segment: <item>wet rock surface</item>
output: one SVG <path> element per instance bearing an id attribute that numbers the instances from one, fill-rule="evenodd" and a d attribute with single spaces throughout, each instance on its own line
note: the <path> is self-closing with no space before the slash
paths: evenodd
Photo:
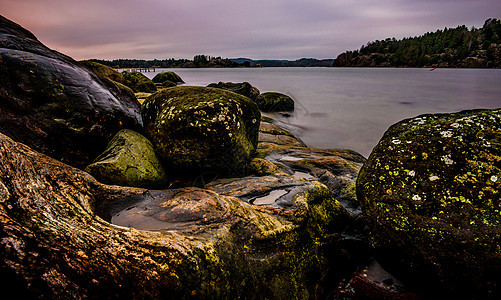
<path id="1" fill-rule="evenodd" d="M 109 81 L 105 80 L 86 69 L 70 58 L 47 48 L 42 44 L 28 31 L 0 16 L 0 100 L 0 131 L 5 134 L 41 152 L 75 166 L 83 167 L 92 161 L 102 150 L 114 134 L 124 127 L 140 131 L 142 124 L 139 105 L 136 99 L 124 90 Z"/>
<path id="2" fill-rule="evenodd" d="M 105 151 L 98 156 L 94 162 L 84 169 L 102 183 L 136 187 L 155 188 L 167 187 L 167 178 L 163 167 L 155 154 L 152 143 L 143 136 L 131 130 L 121 130 L 113 138 L 108 145 Z"/>
<path id="3" fill-rule="evenodd" d="M 153 93 L 157 91 L 157 89 L 154 82 L 147 77 L 143 74 L 139 72 L 135 71 L 122 71 L 122 75 L 125 80 L 125 84 L 132 89 L 135 93 L 142 92 L 149 93 Z"/>
<path id="4" fill-rule="evenodd" d="M 155 75 L 152 80 L 155 83 L 159 83 L 164 85 L 165 87 L 165 82 L 168 81 L 174 83 L 174 85 L 176 85 L 184 83 L 184 82 L 179 75 L 173 72 L 162 72 Z"/>
<path id="5" fill-rule="evenodd" d="M 423 281 L 446 293 L 476 298 L 494 297 L 499 291 L 501 274 L 498 267 L 501 261 L 499 246 L 501 235 L 501 203 L 499 195 L 500 183 L 500 168 L 501 114 L 499 110 L 478 110 L 449 114 L 425 115 L 397 123 L 387 131 L 360 172 L 357 185 L 357 194 L 371 228 L 372 238 L 381 255 L 380 262 L 390 270 L 414 279 Z"/>
<path id="6" fill-rule="evenodd" d="M 186 87 L 182 86 L 166 89 L 150 96 L 142 105 L 142 113 L 147 137 L 152 141 L 159 156 L 168 167 L 183 172 L 215 171 L 226 175 L 230 174 L 234 176 L 245 174 L 249 164 L 256 150 L 260 117 L 260 113 L 256 105 L 249 99 L 238 94 L 219 89 L 200 87 Z"/>

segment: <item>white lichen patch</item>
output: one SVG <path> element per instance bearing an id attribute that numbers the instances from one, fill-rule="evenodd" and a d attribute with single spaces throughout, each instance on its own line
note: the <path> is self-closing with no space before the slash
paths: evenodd
<path id="1" fill-rule="evenodd" d="M 392 143 L 396 145 L 401 144 L 401 141 L 398 139 L 394 139 L 393 138 Z"/>
<path id="2" fill-rule="evenodd" d="M 445 155 L 441 157 L 441 162 L 442 160 L 445 164 L 450 165 L 451 165 L 455 162 L 452 159 L 450 154 L 446 155 Z"/>
<path id="3" fill-rule="evenodd" d="M 411 176 L 415 176 L 416 174 L 417 173 L 413 170 L 412 170 L 408 172 L 408 175 Z"/>
<path id="4" fill-rule="evenodd" d="M 439 133 L 443 136 L 441 137 L 449 138 L 453 136 L 453 132 L 449 131 L 442 131 Z"/>
<path id="5" fill-rule="evenodd" d="M 423 200 L 422 199 L 421 196 L 417 195 L 414 195 L 412 198 L 412 200 L 419 201 Z"/>
<path id="6" fill-rule="evenodd" d="M 494 175 L 492 175 L 490 179 L 492 182 L 497 182 L 498 178 L 498 176 Z"/>
<path id="7" fill-rule="evenodd" d="M 435 181 L 441 178 L 437 177 L 439 176 L 434 175 L 432 176 L 430 176 L 429 179 L 431 181 Z"/>

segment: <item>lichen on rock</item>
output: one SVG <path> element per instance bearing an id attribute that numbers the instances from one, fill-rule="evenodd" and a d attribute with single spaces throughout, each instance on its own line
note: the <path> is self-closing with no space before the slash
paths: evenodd
<path id="1" fill-rule="evenodd" d="M 501 181 L 496 180 L 501 173 L 501 112 L 497 110 L 477 110 L 448 114 L 425 115 L 402 121 L 390 127 L 372 153 L 360 173 L 357 183 L 357 193 L 367 219 L 371 227 L 374 246 L 383 253 L 389 249 L 393 267 L 400 262 L 400 267 L 395 267 L 402 273 L 425 274 L 423 277 L 451 292 L 473 296 L 485 295 L 499 291 L 495 286 L 500 284 L 501 273 L 498 267 L 501 262 L 501 202 L 499 193 Z"/>

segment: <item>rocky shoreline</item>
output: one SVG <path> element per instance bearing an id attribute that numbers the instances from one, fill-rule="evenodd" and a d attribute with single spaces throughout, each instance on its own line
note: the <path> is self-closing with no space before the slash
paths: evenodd
<path id="1" fill-rule="evenodd" d="M 312 149 L 274 120 L 261 116 L 261 111 L 294 109 L 294 101 L 285 95 L 263 95 L 248 83 L 215 83 L 208 87 L 176 86 L 183 81 L 175 74 L 164 74 L 152 82 L 133 72 L 121 73 L 95 63 L 79 63 L 42 45 L 30 32 L 0 16 L 0 256 L 0 285 L 28 298 L 53 299 L 123 298 L 140 299 L 210 299 L 233 298 L 256 299 L 423 299 L 434 297 L 496 298 L 501 276 L 500 226 L 501 202 L 499 198 L 501 117 L 500 110 L 481 110 L 451 114 L 422 116 L 400 122 L 389 129 L 368 159 L 349 149 Z"/>

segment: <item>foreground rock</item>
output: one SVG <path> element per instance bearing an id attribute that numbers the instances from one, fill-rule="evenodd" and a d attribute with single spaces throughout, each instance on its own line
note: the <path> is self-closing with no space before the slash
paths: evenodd
<path id="1" fill-rule="evenodd" d="M 147 137 L 152 141 L 159 156 L 170 169 L 174 169 L 181 173 L 198 173 L 202 171 L 214 171 L 229 175 L 240 176 L 244 175 L 257 147 L 258 132 L 260 119 L 260 113 L 256 105 L 251 100 L 238 94 L 214 88 L 194 87 L 173 87 L 152 95 L 142 104 L 142 113 Z"/>
<path id="2" fill-rule="evenodd" d="M 400 122 L 390 128 L 383 137 L 360 172 L 357 184 L 357 194 L 370 227 L 375 246 L 381 254 L 381 262 L 390 269 L 415 279 L 419 279 L 446 293 L 468 298 L 487 298 L 499 293 L 501 253 L 499 246 L 501 239 L 501 202 L 499 194 L 501 179 L 501 147 L 501 112 L 497 110 L 464 111 L 456 114 L 426 115 Z"/>
<path id="3" fill-rule="evenodd" d="M 286 208 L 251 205 L 234 197 L 199 188 L 188 188 L 160 191 L 101 185 L 86 173 L 58 162 L 0 134 L 0 267 L 3 287 L 24 296 L 40 296 L 51 299 L 112 298 L 232 298 L 263 299 L 314 298 L 322 293 L 322 284 L 329 274 L 337 274 L 343 270 L 343 252 L 338 246 L 336 228 L 342 227 L 344 212 L 325 187 L 317 183 L 297 183 L 305 187 Z M 123 226 L 110 225 L 110 219 Z M 145 230 L 123 227 L 133 225 Z"/>
<path id="4" fill-rule="evenodd" d="M 157 89 L 153 81 L 152 81 L 142 73 L 135 71 L 130 72 L 128 71 L 123 71 L 122 74 L 126 81 L 126 85 L 132 89 L 135 93 L 142 92 L 149 93 L 153 93 L 157 91 Z"/>
<path id="5" fill-rule="evenodd" d="M 294 111 L 294 100 L 290 97 L 286 95 L 280 93 L 274 92 L 267 92 L 261 94 L 257 97 L 256 102 L 261 111 L 273 112 L 282 111 Z"/>
<path id="6" fill-rule="evenodd" d="M 113 135 L 122 128 L 128 128 L 140 131 L 142 124 L 139 105 L 136 99 L 125 90 L 113 83 L 91 72 L 72 59 L 48 48 L 38 41 L 35 36 L 18 25 L 0 16 L 0 131 L 15 139 L 28 145 L 41 152 L 78 167 L 83 167 L 92 161 L 104 148 Z"/>
<path id="7" fill-rule="evenodd" d="M 221 82 L 217 83 L 212 83 L 207 86 L 209 87 L 218 88 L 230 91 L 247 97 L 255 101 L 259 95 L 260 94 L 259 90 L 251 85 L 250 83 L 246 82 L 239 83 L 227 82 Z"/>
<path id="8" fill-rule="evenodd" d="M 131 130 L 121 130 L 110 142 L 104 152 L 96 158 L 95 161 L 84 169 L 102 183 L 136 187 L 158 188 L 165 187 L 167 183 L 166 174 L 160 162 L 156 156 L 152 144 L 143 136 Z"/>

